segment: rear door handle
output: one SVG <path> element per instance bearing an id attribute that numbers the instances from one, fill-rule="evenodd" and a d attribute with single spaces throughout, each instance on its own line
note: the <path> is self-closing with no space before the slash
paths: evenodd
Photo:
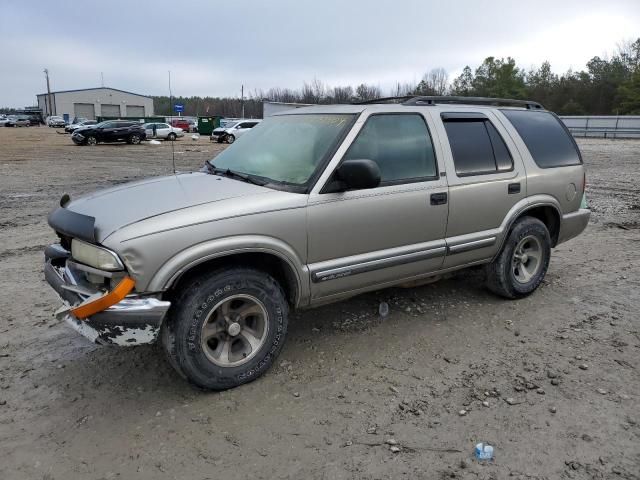
<path id="1" fill-rule="evenodd" d="M 519 183 L 512 183 L 508 185 L 508 194 L 516 194 L 521 192 L 521 184 Z"/>
<path id="2" fill-rule="evenodd" d="M 441 193 L 437 193 L 431 194 L 430 199 L 430 204 L 433 205 L 442 205 L 447 203 L 447 195 L 446 191 Z"/>

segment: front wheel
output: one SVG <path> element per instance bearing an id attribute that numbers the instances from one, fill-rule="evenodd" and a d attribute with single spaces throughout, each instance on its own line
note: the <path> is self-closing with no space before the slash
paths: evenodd
<path id="1" fill-rule="evenodd" d="M 224 390 L 252 381 L 264 373 L 271 365 L 281 350 L 286 336 L 288 319 L 288 305 L 282 288 L 269 274 L 249 268 L 232 268 L 208 273 L 194 279 L 182 288 L 175 301 L 162 338 L 170 362 L 180 374 L 199 387 L 214 390 Z"/>
<path id="2" fill-rule="evenodd" d="M 129 138 L 128 143 L 135 145 L 140 144 L 141 140 L 141 139 L 140 135 L 136 134 L 132 134 Z"/>
<path id="3" fill-rule="evenodd" d="M 233 135 L 227 135 L 226 138 L 226 143 L 228 144 L 230 144 L 234 143 L 235 139 L 235 136 Z"/>
<path id="4" fill-rule="evenodd" d="M 94 146 L 98 144 L 97 139 L 95 136 L 88 136 L 86 139 L 86 145 L 90 146 Z"/>
<path id="5" fill-rule="evenodd" d="M 168 137 L 167 135 L 167 140 L 170 141 L 175 141 L 176 139 L 176 134 L 174 133 L 169 133 Z"/>
<path id="6" fill-rule="evenodd" d="M 487 266 L 487 285 L 490 290 L 499 295 L 510 299 L 521 298 L 533 293 L 544 279 L 550 260 L 551 241 L 548 229 L 543 222 L 535 218 L 526 216 L 516 221 L 498 257 Z"/>

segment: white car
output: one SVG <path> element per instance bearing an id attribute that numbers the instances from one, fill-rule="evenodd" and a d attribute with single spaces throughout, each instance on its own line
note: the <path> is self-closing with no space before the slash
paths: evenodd
<path id="1" fill-rule="evenodd" d="M 263 120 L 241 120 L 215 129 L 213 131 L 210 138 L 211 141 L 216 141 L 219 143 L 225 142 L 231 144 L 239 137 L 261 122 Z"/>
<path id="2" fill-rule="evenodd" d="M 179 137 L 183 137 L 184 133 L 183 129 L 178 127 L 173 127 L 166 123 L 147 123 L 142 126 L 146 132 L 146 138 L 148 139 L 159 138 L 172 141 Z"/>
<path id="3" fill-rule="evenodd" d="M 70 124 L 65 127 L 65 132 L 70 133 L 72 133 L 77 129 L 81 127 L 93 125 L 96 125 L 98 122 L 94 120 L 87 120 L 85 119 L 78 122 Z"/>
<path id="4" fill-rule="evenodd" d="M 47 120 L 47 125 L 50 127 L 55 127 L 53 128 L 59 127 L 63 127 L 67 126 L 65 121 L 62 117 L 58 116 L 49 116 Z"/>

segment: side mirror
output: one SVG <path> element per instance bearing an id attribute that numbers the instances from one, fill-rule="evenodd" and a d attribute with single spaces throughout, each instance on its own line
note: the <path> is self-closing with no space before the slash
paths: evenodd
<path id="1" fill-rule="evenodd" d="M 327 192 L 337 192 L 352 189 L 356 190 L 374 188 L 380 185 L 381 177 L 380 169 L 375 161 L 367 159 L 352 159 L 343 161 L 334 174 L 334 179 L 328 187 Z"/>

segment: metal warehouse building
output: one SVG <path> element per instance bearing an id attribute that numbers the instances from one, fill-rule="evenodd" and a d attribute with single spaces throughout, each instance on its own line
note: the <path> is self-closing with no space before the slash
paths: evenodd
<path id="1" fill-rule="evenodd" d="M 146 117 L 153 116 L 153 101 L 151 97 L 111 88 L 102 87 L 84 89 L 60 91 L 37 95 L 38 106 L 42 111 L 44 116 L 55 115 L 61 116 L 68 121 L 76 117 L 83 117 L 89 119 L 94 119 L 98 116 L 107 117 Z"/>

